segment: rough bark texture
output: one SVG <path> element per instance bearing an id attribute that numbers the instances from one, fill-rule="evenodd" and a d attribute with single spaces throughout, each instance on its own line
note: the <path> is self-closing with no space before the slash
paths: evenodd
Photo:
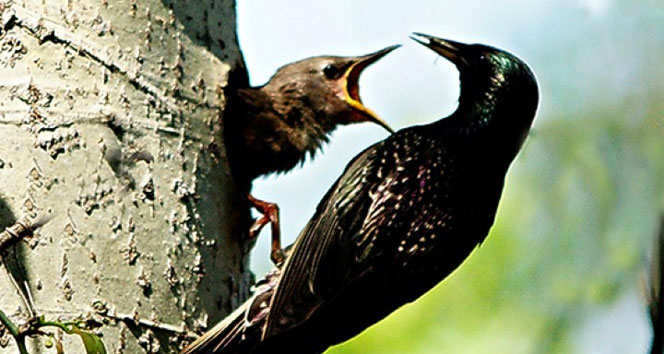
<path id="1" fill-rule="evenodd" d="M 0 308 L 18 325 L 34 315 L 45 315 L 47 319 L 69 320 L 81 316 L 104 324 L 100 331 L 108 353 L 176 352 L 179 340 L 217 320 L 243 300 L 249 283 L 245 245 L 232 235 L 243 235 L 248 211 L 233 187 L 224 153 L 220 120 L 229 73 L 242 62 L 236 39 L 234 1 L 226 0 L 0 0 L 0 229 L 24 217 L 48 215 L 50 219 L 33 237 L 6 250 L 0 270 Z M 66 353 L 84 352 L 79 337 L 64 335 Z M 27 341 L 30 353 L 55 352 L 44 348 L 44 336 Z M 16 353 L 13 339 L 0 337 L 0 352 Z M 20 290 L 9 280 L 14 277 Z"/>

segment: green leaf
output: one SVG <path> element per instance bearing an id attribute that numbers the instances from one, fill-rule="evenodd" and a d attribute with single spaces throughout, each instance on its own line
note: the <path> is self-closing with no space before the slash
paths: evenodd
<path id="1" fill-rule="evenodd" d="M 72 328 L 72 332 L 80 336 L 82 340 L 86 350 L 86 354 L 107 354 L 105 347 L 101 339 L 95 334 L 91 332 L 84 331 L 74 326 Z"/>

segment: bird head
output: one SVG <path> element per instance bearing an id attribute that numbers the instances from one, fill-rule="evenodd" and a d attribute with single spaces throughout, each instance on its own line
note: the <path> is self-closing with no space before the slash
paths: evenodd
<path id="1" fill-rule="evenodd" d="M 412 39 L 424 45 L 453 63 L 460 72 L 461 90 L 461 96 L 471 97 L 476 93 L 486 94 L 487 89 L 496 89 L 502 86 L 519 86 L 518 89 L 537 93 L 537 87 L 534 75 L 525 63 L 515 56 L 505 51 L 492 47 L 480 44 L 466 44 L 419 33 L 414 33 Z"/>
<path id="2" fill-rule="evenodd" d="M 465 123 L 466 130 L 470 132 L 479 130 L 490 124 L 497 129 L 492 130 L 502 132 L 511 131 L 518 135 L 517 142 L 521 144 L 532 123 L 539 99 L 537 83 L 534 75 L 525 62 L 505 51 L 489 46 L 478 44 L 466 44 L 415 32 L 411 38 L 427 47 L 455 64 L 460 74 L 460 91 L 459 106 L 456 112 L 456 116 L 477 119 Z"/>
<path id="3" fill-rule="evenodd" d="M 276 109 L 286 117 L 290 114 L 303 115 L 309 114 L 327 131 L 332 131 L 337 125 L 341 125 L 363 122 L 374 122 L 392 133 L 390 126 L 374 112 L 363 104 L 359 92 L 359 79 L 363 70 L 395 49 L 400 46 L 394 45 L 367 55 L 351 57 L 327 56 L 312 57 L 292 63 L 280 68 L 264 87 L 276 104 Z"/>

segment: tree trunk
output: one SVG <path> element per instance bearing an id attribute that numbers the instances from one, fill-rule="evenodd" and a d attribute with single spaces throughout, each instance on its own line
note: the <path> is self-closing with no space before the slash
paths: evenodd
<path id="1" fill-rule="evenodd" d="M 183 340 L 223 317 L 246 296 L 250 280 L 245 245 L 242 241 L 249 215 L 243 198 L 233 186 L 225 156 L 220 119 L 224 104 L 224 91 L 232 70 L 243 67 L 235 30 L 235 3 L 230 0 L 0 0 L 0 205 L 0 229 L 26 217 L 47 217 L 47 221 L 32 237 L 0 251 L 0 308 L 17 326 L 41 314 L 48 320 L 67 321 L 81 318 L 95 324 L 108 353 L 176 352 Z M 85 352 L 79 338 L 50 328 L 43 328 L 62 340 L 66 353 Z M 29 353 L 55 352 L 44 348 L 48 336 L 28 337 L 27 346 Z M 0 352 L 17 353 L 15 341 L 5 331 L 0 341 Z"/>

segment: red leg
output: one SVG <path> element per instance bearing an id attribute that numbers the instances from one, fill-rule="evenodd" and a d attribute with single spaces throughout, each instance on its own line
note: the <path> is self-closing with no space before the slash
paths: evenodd
<path id="1" fill-rule="evenodd" d="M 271 249 L 271 259 L 276 266 L 280 266 L 284 262 L 285 258 L 284 254 L 281 248 L 279 220 L 279 209 L 277 204 L 256 199 L 252 195 L 248 195 L 248 200 L 253 207 L 263 214 L 263 216 L 256 220 L 249 230 L 249 238 L 255 238 L 266 224 L 271 223 L 272 242 Z"/>

